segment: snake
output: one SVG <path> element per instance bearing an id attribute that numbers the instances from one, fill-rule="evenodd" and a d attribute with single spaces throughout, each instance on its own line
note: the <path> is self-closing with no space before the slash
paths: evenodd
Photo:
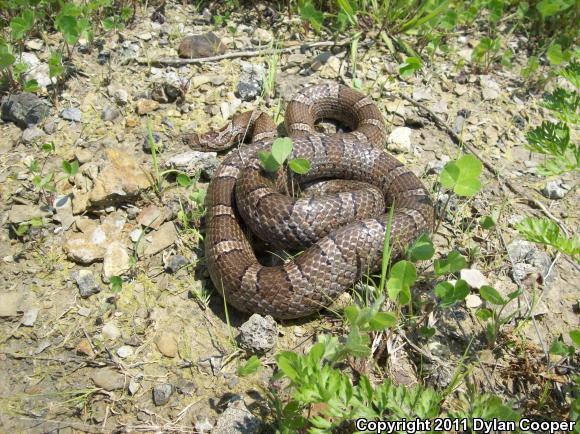
<path id="1" fill-rule="evenodd" d="M 390 228 L 391 257 L 399 256 L 422 234 L 432 232 L 434 211 L 430 194 L 421 181 L 410 169 L 385 150 L 386 128 L 381 112 L 371 97 L 340 83 L 324 83 L 307 87 L 295 95 L 285 109 L 284 124 L 293 146 L 288 159 L 303 158 L 309 162 L 311 169 L 304 175 L 278 173 L 275 177 L 262 168 L 259 151 L 269 151 L 278 137 L 277 126 L 271 117 L 259 111 L 250 111 L 235 115 L 220 131 L 183 134 L 183 142 L 194 149 L 206 151 L 223 151 L 237 144 L 238 148 L 228 152 L 208 185 L 205 206 L 205 255 L 211 280 L 226 302 L 242 312 L 270 315 L 278 320 L 293 319 L 309 316 L 328 306 L 364 276 L 379 270 L 382 262 L 386 230 Z M 283 189 L 284 179 L 287 191 L 289 184 L 330 183 L 338 179 L 350 186 L 316 196 L 296 198 Z M 253 246 L 256 237 L 277 248 L 300 251 L 277 264 L 269 264 L 259 257 Z M 345 130 L 334 133 L 320 133 L 316 123 L 329 118 L 345 126 Z"/>

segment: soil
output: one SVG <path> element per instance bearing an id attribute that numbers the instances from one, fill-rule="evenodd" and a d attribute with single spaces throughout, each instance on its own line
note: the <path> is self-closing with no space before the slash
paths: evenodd
<path id="1" fill-rule="evenodd" d="M 231 14 L 227 27 L 204 23 L 201 10 L 170 1 L 163 25 L 151 20 L 155 7 L 140 8 L 132 25 L 117 33 L 111 32 L 96 44 L 79 46 L 72 60 L 78 72 L 67 79 L 56 102 L 50 90 L 42 97 L 52 102 L 51 114 L 38 126 L 44 130 L 34 143 L 23 143 L 23 130 L 12 122 L 0 123 L 0 188 L 3 216 L 0 249 L 0 429 L 6 432 L 45 432 L 58 429 L 77 432 L 126 431 L 199 432 L 218 423 L 232 395 L 241 397 L 250 412 L 267 422 L 273 417 L 267 397 L 275 364 L 271 354 L 261 357 L 264 367 L 256 374 L 240 378 L 236 369 L 248 357 L 235 342 L 239 327 L 250 317 L 226 306 L 209 279 L 203 256 L 201 207 L 191 193 L 207 187 L 207 175 L 190 186 L 181 186 L 170 173 L 156 190 L 140 183 L 144 175 L 152 180 L 171 158 L 189 151 L 179 138 L 182 133 L 220 128 L 236 112 L 259 107 L 281 123 L 285 105 L 301 87 L 330 80 L 353 84 L 353 67 L 348 47 L 311 49 L 281 55 L 277 63 L 266 55 L 177 66 L 147 65 L 147 61 L 176 56 L 183 35 L 212 32 L 220 38 L 227 53 L 256 48 L 270 37 L 282 46 L 320 39 L 311 31 L 305 34 L 298 17 L 277 16 L 271 26 L 257 10 Z M 445 310 L 433 309 L 435 278 L 421 278 L 413 290 L 418 308 L 416 323 L 436 328 L 435 336 L 425 340 L 408 325 L 387 333 L 376 362 L 368 365 L 376 382 L 386 377 L 398 383 L 447 388 L 455 371 L 467 363 L 471 368 L 459 388 L 497 394 L 530 415 L 569 417 L 570 387 L 577 360 L 562 361 L 557 355 L 546 356 L 551 344 L 560 337 L 570 345 L 569 331 L 579 326 L 580 274 L 577 262 L 543 247 L 527 246 L 539 258 L 520 283 L 513 276 L 514 262 L 505 249 L 522 238 L 513 226 L 523 216 L 543 214 L 505 187 L 506 179 L 540 202 L 573 233 L 578 233 L 578 175 L 573 173 L 557 178 L 558 183 L 572 186 L 561 199 L 548 199 L 540 193 L 548 181 L 536 172 L 543 158 L 524 149 L 525 132 L 551 116 L 539 103 L 541 95 L 520 76 L 528 57 L 518 50 L 510 70 L 493 65 L 487 71 L 472 63 L 470 54 L 480 35 L 474 30 L 448 40 L 449 52 L 437 51 L 419 72 L 403 80 L 397 73 L 399 60 L 370 32 L 356 53 L 356 77 L 383 113 L 389 130 L 409 127 L 410 142 L 388 144 L 397 157 L 415 171 L 437 198 L 437 168 L 462 154 L 447 131 L 400 93 L 428 107 L 500 172 L 499 179 L 484 170 L 481 191 L 474 199 L 453 198 L 434 239 L 438 258 L 456 249 L 468 259 L 468 268 L 480 271 L 487 283 L 505 295 L 522 286 L 523 294 L 510 305 L 515 318 L 501 328 L 496 345 L 488 345 L 484 325 L 474 314 L 481 301 L 475 288 L 469 301 Z M 276 350 L 306 351 L 320 333 L 344 334 L 339 308 L 354 297 L 346 293 L 337 308 L 301 320 L 279 322 Z M 40 163 L 43 175 L 55 171 L 56 192 L 35 192 L 28 167 L 33 159 Z M 238 83 L 261 85 L 261 75 L 275 69 L 275 90 L 267 96 L 238 95 Z M 44 224 L 18 237 L 9 218 L 17 212 L 44 214 Z M 45 209 L 64 194 L 73 197 L 72 212 Z M 146 148 L 148 122 L 163 148 L 155 157 Z M 61 168 L 62 160 L 81 162 L 78 175 L 68 177 Z M 483 230 L 478 219 L 498 211 L 497 227 Z M 44 62 L 58 41 L 50 38 L 35 54 Z M 81 121 L 62 119 L 62 109 L 80 108 Z M 97 230 L 103 230 L 107 241 L 97 246 L 91 241 Z M 96 197 L 99 174 L 110 189 Z M 522 36 L 508 35 L 513 46 L 525 46 Z M 53 143 L 56 151 L 49 154 L 40 148 L 42 143 Z M 211 159 L 194 167 L 191 173 L 211 166 Z M 169 261 L 178 264 L 174 273 L 167 271 Z M 166 102 L 155 90 L 165 86 Z M 117 274 L 123 277 L 122 288 L 115 287 Z M 80 270 L 88 270 L 82 283 L 78 284 Z M 157 215 L 151 223 L 144 210 Z M 453 398 L 444 407 L 453 408 Z"/>

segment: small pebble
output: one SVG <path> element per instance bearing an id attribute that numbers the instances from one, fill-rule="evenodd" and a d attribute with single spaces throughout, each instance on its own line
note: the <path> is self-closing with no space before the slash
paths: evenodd
<path id="1" fill-rule="evenodd" d="M 160 406 L 164 405 L 168 402 L 170 398 L 173 393 L 173 386 L 170 384 L 164 383 L 166 384 L 156 385 L 153 389 L 153 400 L 156 406 Z"/>
<path id="2" fill-rule="evenodd" d="M 175 273 L 186 265 L 188 264 L 188 259 L 181 255 L 175 255 L 171 257 L 170 257 L 167 262 L 164 269 L 170 273 Z"/>
<path id="3" fill-rule="evenodd" d="M 131 356 L 134 352 L 133 348 L 129 346 L 125 345 L 126 346 L 119 347 L 117 350 L 117 354 L 119 357 L 124 359 L 125 358 Z"/>
<path id="4" fill-rule="evenodd" d="M 65 108 L 67 109 L 63 109 L 60 113 L 60 117 L 66 120 L 72 121 L 75 122 L 81 122 L 82 116 L 81 112 L 79 108 Z"/>
<path id="5" fill-rule="evenodd" d="M 37 307 L 33 307 L 28 309 L 24 312 L 24 313 L 21 321 L 22 325 L 31 327 L 32 326 L 33 326 L 37 319 L 40 309 Z"/>

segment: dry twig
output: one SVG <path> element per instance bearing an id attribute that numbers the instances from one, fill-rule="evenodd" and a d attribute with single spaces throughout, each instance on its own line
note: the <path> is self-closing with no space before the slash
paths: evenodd
<path id="1" fill-rule="evenodd" d="M 232 52 L 210 57 L 196 58 L 184 59 L 186 58 L 173 58 L 145 59 L 137 59 L 137 63 L 141 64 L 150 65 L 179 66 L 195 64 L 199 64 L 235 58 L 243 58 L 267 55 L 290 53 L 299 50 L 304 50 L 313 48 L 330 47 L 341 47 L 349 44 L 353 41 L 350 38 L 338 41 L 323 41 L 310 43 L 298 44 L 281 48 L 270 48 Z"/>

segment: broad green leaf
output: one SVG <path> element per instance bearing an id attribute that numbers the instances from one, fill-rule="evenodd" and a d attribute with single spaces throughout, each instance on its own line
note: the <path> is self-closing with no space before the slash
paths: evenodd
<path id="1" fill-rule="evenodd" d="M 356 324 L 359 312 L 360 311 L 358 307 L 354 305 L 351 305 L 346 307 L 343 311 L 345 315 L 347 320 L 351 325 Z"/>
<path id="2" fill-rule="evenodd" d="M 404 301 L 410 301 L 410 288 L 415 282 L 417 277 L 415 265 L 409 261 L 404 260 L 396 263 L 392 268 L 390 272 L 390 276 L 387 282 L 387 286 L 389 298 L 394 301 L 398 300 L 403 304 L 408 304 Z"/>
<path id="3" fill-rule="evenodd" d="M 580 238 L 575 234 L 569 239 L 562 233 L 559 226 L 553 221 L 547 218 L 538 218 L 526 217 L 516 225 L 516 229 L 530 241 L 537 243 L 549 245 L 555 248 L 563 253 L 567 254 L 573 258 L 577 258 L 580 254 Z"/>
<path id="4" fill-rule="evenodd" d="M 399 73 L 402 78 L 405 78 L 410 76 L 417 71 L 421 70 L 422 64 L 420 59 L 416 57 L 407 57 L 404 63 L 399 66 Z"/>
<path id="5" fill-rule="evenodd" d="M 24 91 L 27 92 L 34 93 L 40 90 L 39 84 L 38 84 L 37 80 L 33 79 L 29 80 L 28 79 L 24 85 Z"/>
<path id="6" fill-rule="evenodd" d="M 310 0 L 308 0 L 303 2 L 299 3 L 299 11 L 302 19 L 308 22 L 316 32 L 320 32 L 324 20 L 324 16 L 322 12 L 316 9 L 316 8 Z"/>
<path id="7" fill-rule="evenodd" d="M 298 356 L 296 353 L 286 351 L 281 353 L 276 356 L 276 361 L 279 368 L 290 380 L 296 382 L 299 378 L 298 373 L 293 366 L 293 361 L 297 360 Z"/>
<path id="8" fill-rule="evenodd" d="M 569 332 L 569 335 L 572 340 L 577 347 L 580 347 L 580 330 L 573 330 Z"/>
<path id="9" fill-rule="evenodd" d="M 4 69 L 9 67 L 16 62 L 16 58 L 8 51 L 7 47 L 5 50 L 0 47 L 0 69 Z"/>
<path id="10" fill-rule="evenodd" d="M 536 4 L 537 11 L 539 11 L 543 18 L 547 18 L 555 15 L 565 10 L 574 5 L 574 0 L 543 0 Z"/>
<path id="11" fill-rule="evenodd" d="M 482 286 L 479 290 L 482 298 L 492 304 L 497 305 L 505 305 L 507 301 L 501 296 L 497 290 L 492 287 L 488 286 Z"/>
<path id="12" fill-rule="evenodd" d="M 369 321 L 369 325 L 372 331 L 379 331 L 384 330 L 388 328 L 393 327 L 397 324 L 397 319 L 396 315 L 390 312 L 379 312 Z"/>
<path id="13" fill-rule="evenodd" d="M 22 15 L 14 18 L 10 21 L 10 26 L 12 33 L 13 38 L 17 40 L 23 39 L 27 32 L 31 30 L 34 24 L 34 12 L 29 9 L 23 11 Z"/>
<path id="14" fill-rule="evenodd" d="M 64 67 L 62 63 L 62 53 L 56 51 L 51 54 L 48 61 L 49 67 L 49 74 L 50 78 L 57 77 L 61 76 L 64 72 Z"/>
<path id="15" fill-rule="evenodd" d="M 419 334 L 423 337 L 427 339 L 428 339 L 434 336 L 436 332 L 436 329 L 432 327 L 423 326 L 418 329 Z"/>
<path id="16" fill-rule="evenodd" d="M 252 355 L 243 365 L 239 366 L 237 372 L 240 377 L 245 377 L 255 373 L 260 369 L 262 365 L 259 359 L 256 355 Z"/>
<path id="17" fill-rule="evenodd" d="M 311 167 L 309 161 L 305 159 L 301 158 L 295 158 L 297 159 L 293 159 L 289 162 L 289 166 L 292 171 L 298 174 L 302 175 L 308 173 Z"/>
<path id="18" fill-rule="evenodd" d="M 486 308 L 480 308 L 476 311 L 475 315 L 480 319 L 484 321 L 485 321 L 489 320 L 492 316 L 493 315 L 491 310 Z"/>
<path id="19" fill-rule="evenodd" d="M 428 234 L 425 233 L 421 235 L 409 249 L 409 258 L 414 262 L 421 260 L 426 260 L 431 259 L 435 251 L 431 240 Z"/>
<path id="20" fill-rule="evenodd" d="M 458 160 L 447 163 L 442 172 L 440 178 L 441 185 L 447 189 L 452 189 L 458 196 L 474 196 L 481 188 L 481 184 L 479 180 L 483 165 L 474 155 L 465 155 Z"/>
<path id="21" fill-rule="evenodd" d="M 176 178 L 177 183 L 181 186 L 184 187 L 188 187 L 192 185 L 193 181 L 187 174 L 183 173 L 179 173 Z"/>
<path id="22" fill-rule="evenodd" d="M 258 154 L 262 164 L 262 166 L 266 171 L 274 173 L 281 167 L 280 165 L 273 156 L 272 153 L 265 151 L 260 151 Z"/>
<path id="23" fill-rule="evenodd" d="M 546 53 L 546 57 L 547 57 L 551 65 L 556 66 L 561 64 L 566 61 L 570 60 L 570 52 L 562 50 L 561 44 L 553 43 L 548 49 Z"/>
<path id="24" fill-rule="evenodd" d="M 440 306 L 442 308 L 448 308 L 461 301 L 468 295 L 470 291 L 468 286 L 465 281 L 460 279 L 454 285 L 449 282 L 442 282 L 438 284 L 435 288 L 435 292 L 437 296 L 441 299 Z"/>
<path id="25" fill-rule="evenodd" d="M 549 351 L 551 354 L 558 355 L 565 357 L 570 356 L 574 349 L 568 346 L 563 342 L 559 340 L 555 340 L 552 344 Z"/>
<path id="26" fill-rule="evenodd" d="M 487 230 L 492 228 L 496 225 L 496 221 L 494 217 L 492 215 L 488 216 L 483 216 L 480 220 L 480 224 L 482 228 Z"/>
<path id="27" fill-rule="evenodd" d="M 272 149 L 271 153 L 272 155 L 279 165 L 283 164 L 292 151 L 293 147 L 292 140 L 287 137 L 282 138 L 278 138 L 274 141 L 272 145 Z"/>
<path id="28" fill-rule="evenodd" d="M 434 266 L 434 270 L 437 275 L 441 275 L 454 273 L 466 267 L 466 263 L 465 259 L 458 251 L 451 251 L 448 256 L 447 259 L 435 260 Z"/>
<path id="29" fill-rule="evenodd" d="M 75 176 L 78 171 L 79 167 L 79 163 L 75 160 L 71 163 L 65 160 L 63 160 L 62 165 L 64 171 L 70 176 Z"/>

